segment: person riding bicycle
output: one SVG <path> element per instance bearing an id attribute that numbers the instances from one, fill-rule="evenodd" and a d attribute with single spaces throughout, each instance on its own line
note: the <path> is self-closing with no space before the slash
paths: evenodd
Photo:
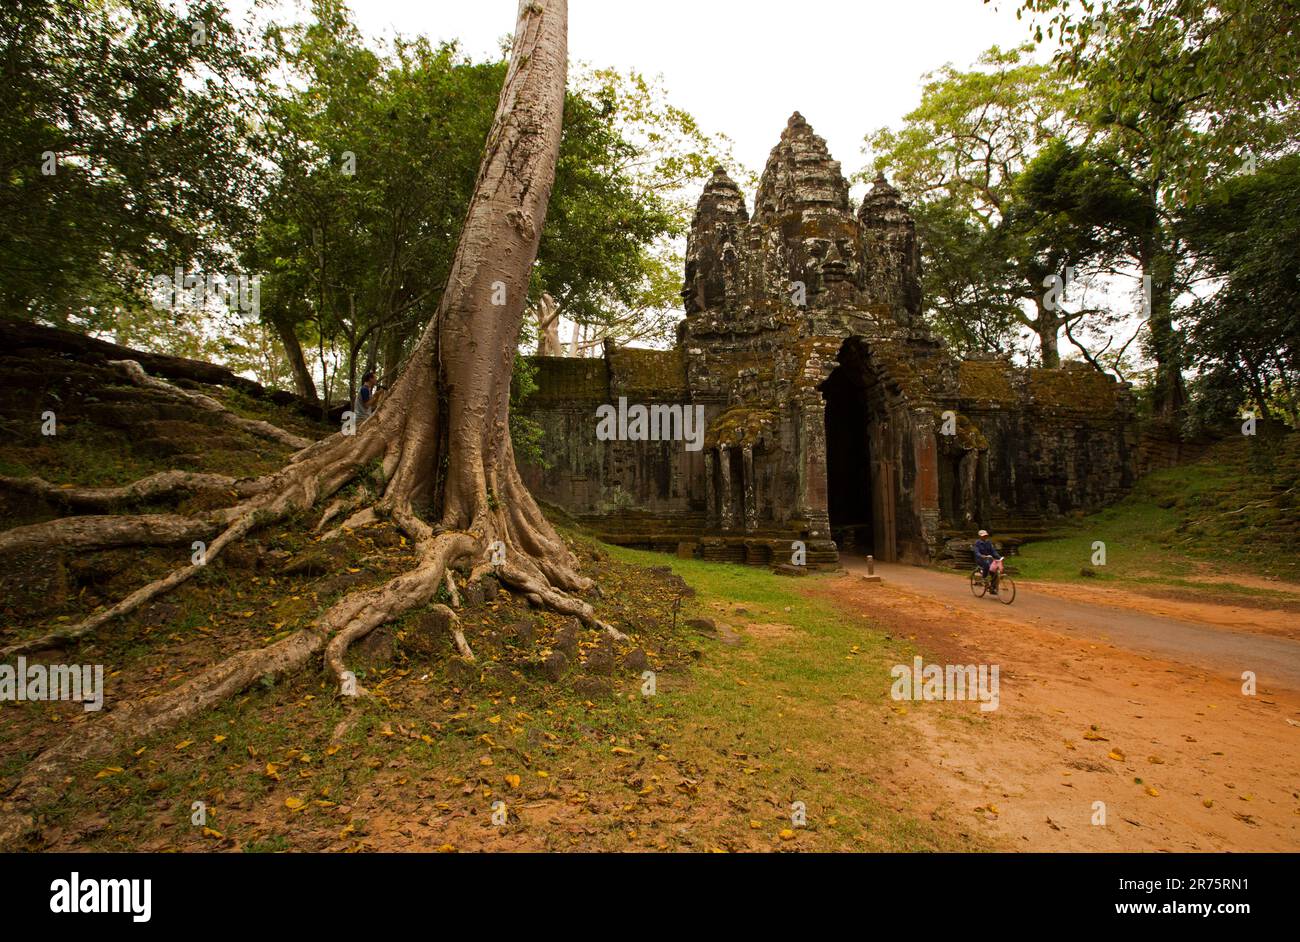
<path id="1" fill-rule="evenodd" d="M 978 534 L 978 539 L 974 545 L 973 549 L 975 560 L 985 579 L 989 578 L 992 565 L 995 560 L 1001 560 L 1002 556 L 989 538 L 989 531 L 981 529 Z M 998 571 L 992 571 L 991 594 L 998 595 Z"/>

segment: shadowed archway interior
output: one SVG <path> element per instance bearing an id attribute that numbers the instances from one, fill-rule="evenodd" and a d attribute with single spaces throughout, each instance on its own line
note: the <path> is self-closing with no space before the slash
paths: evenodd
<path id="1" fill-rule="evenodd" d="M 882 559 L 892 559 L 894 554 L 881 494 L 883 457 L 881 436 L 885 419 L 878 385 L 868 360 L 865 343 L 857 338 L 849 338 L 844 343 L 837 358 L 838 364 L 820 388 L 825 403 L 827 506 L 832 538 L 842 552 L 871 553 Z"/>

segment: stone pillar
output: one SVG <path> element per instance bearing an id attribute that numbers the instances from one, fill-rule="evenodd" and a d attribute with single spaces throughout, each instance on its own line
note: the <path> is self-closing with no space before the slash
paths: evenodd
<path id="1" fill-rule="evenodd" d="M 800 434 L 796 459 L 798 474 L 797 510 L 799 516 L 808 522 L 809 537 L 815 539 L 829 539 L 829 525 L 827 497 L 826 441 L 824 403 L 820 394 L 814 388 L 810 394 L 803 397 L 795 414 Z"/>
<path id="2" fill-rule="evenodd" d="M 719 525 L 719 517 L 714 475 L 715 471 L 715 457 L 712 449 L 706 449 L 704 453 L 706 507 L 705 512 L 705 524 L 707 529 L 712 530 L 717 529 Z"/>
<path id="3" fill-rule="evenodd" d="M 729 448 L 721 444 L 718 449 L 718 456 L 720 484 L 720 497 L 719 504 L 721 529 L 725 531 L 732 529 L 734 524 L 733 499 L 731 492 L 731 481 Z"/>
<path id="4" fill-rule="evenodd" d="M 745 444 L 742 448 L 743 461 L 744 509 L 744 526 L 747 531 L 756 530 L 757 524 L 756 490 L 754 477 L 753 448 L 752 444 Z"/>
<path id="5" fill-rule="evenodd" d="M 937 554 L 940 525 L 938 464 L 938 448 L 934 425 L 934 414 L 928 410 L 915 410 L 912 414 L 914 433 L 913 446 L 916 474 L 915 488 L 913 496 L 913 509 L 919 525 L 917 529 L 923 546 L 918 548 L 931 559 Z"/>
<path id="6" fill-rule="evenodd" d="M 977 475 L 979 459 L 979 452 L 973 448 L 964 451 L 960 460 L 958 470 L 960 485 L 959 507 L 955 508 L 954 521 L 970 525 L 976 522 L 978 515 L 977 486 Z"/>
<path id="7" fill-rule="evenodd" d="M 898 561 L 897 540 L 897 507 L 898 477 L 897 444 L 892 425 L 888 421 L 872 420 L 869 425 L 871 466 L 869 472 L 872 506 L 874 556 L 878 561 L 893 562 Z"/>

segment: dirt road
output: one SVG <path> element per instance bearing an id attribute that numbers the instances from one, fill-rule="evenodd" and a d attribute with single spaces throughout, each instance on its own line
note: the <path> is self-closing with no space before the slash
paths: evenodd
<path id="1" fill-rule="evenodd" d="M 909 566 L 877 563 L 874 570 L 890 583 L 946 602 L 979 618 L 998 618 L 1052 627 L 1075 635 L 1109 642 L 1126 649 L 1158 656 L 1239 681 L 1244 670 L 1253 671 L 1261 684 L 1273 684 L 1300 691 L 1300 617 L 1292 613 L 1191 602 L 1173 603 L 1103 587 L 1098 589 L 1018 580 L 1019 593 L 1009 609 L 988 598 L 976 598 L 970 593 L 967 581 L 960 575 Z M 847 557 L 844 567 L 851 573 L 866 573 L 866 561 Z"/>
<path id="2" fill-rule="evenodd" d="M 1289 614 L 1260 608 L 1254 615 L 1202 603 L 1178 608 L 1178 617 L 1141 611 L 1171 609 L 1155 600 L 1112 590 L 1081 601 L 1076 587 L 1024 582 L 1014 606 L 972 597 L 961 575 L 877 564 L 883 583 L 863 582 L 864 563 L 849 559 L 846 575 L 808 589 L 828 593 L 849 610 L 868 613 L 889 630 L 914 642 L 927 663 L 999 665 L 999 709 L 984 713 L 972 702 L 901 702 L 895 709 L 918 736 L 920 748 L 895 769 L 893 788 L 920 813 L 978 831 L 1011 850 L 1300 850 L 1300 641 Z M 1258 684 L 1253 696 L 1242 691 L 1244 671 L 1254 671 Z"/>

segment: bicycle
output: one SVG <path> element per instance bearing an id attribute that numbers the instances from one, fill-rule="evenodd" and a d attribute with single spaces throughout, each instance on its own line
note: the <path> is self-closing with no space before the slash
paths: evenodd
<path id="1" fill-rule="evenodd" d="M 995 597 L 1004 605 L 1011 605 L 1016 596 L 1016 588 L 1014 580 L 1003 571 L 998 580 L 998 591 Z M 982 597 L 992 589 L 992 579 L 984 575 L 980 568 L 976 567 L 972 572 L 970 578 L 970 586 L 972 594 L 977 598 Z"/>

